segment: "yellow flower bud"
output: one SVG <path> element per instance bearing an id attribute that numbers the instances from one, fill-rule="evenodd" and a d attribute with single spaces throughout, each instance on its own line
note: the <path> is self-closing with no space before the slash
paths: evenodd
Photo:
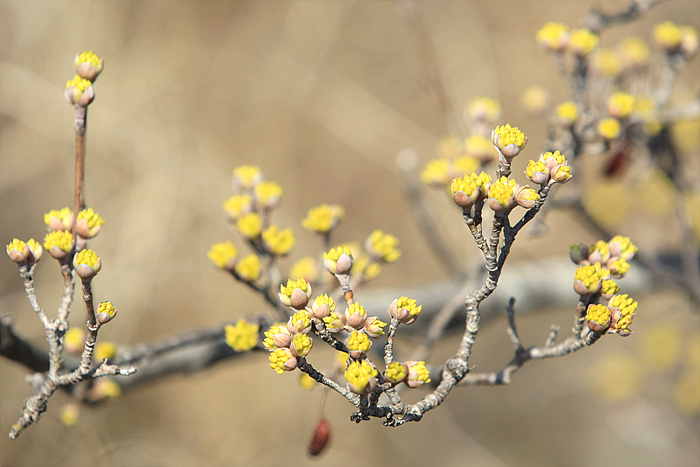
<path id="1" fill-rule="evenodd" d="M 536 37 L 537 42 L 543 47 L 552 51 L 562 51 L 567 47 L 569 40 L 569 27 L 561 23 L 552 22 L 548 22 L 537 32 Z"/>
<path id="2" fill-rule="evenodd" d="M 589 54 L 598 46 L 599 40 L 598 36 L 593 33 L 589 30 L 584 28 L 572 30 L 568 46 L 569 50 L 575 54 L 582 57 Z"/>
<path id="3" fill-rule="evenodd" d="M 512 158 L 518 155 L 526 145 L 528 139 L 518 127 L 511 127 L 509 123 L 502 126 L 497 126 L 492 133 L 492 141 L 494 145 L 500 152 L 504 156 L 508 159 Z"/>
<path id="4" fill-rule="evenodd" d="M 77 75 L 86 80 L 93 82 L 102 71 L 104 62 L 99 56 L 92 51 L 84 51 L 84 52 L 77 54 L 74 60 L 74 67 L 75 65 Z"/>
<path id="5" fill-rule="evenodd" d="M 90 280 L 101 270 L 101 260 L 95 252 L 89 249 L 85 249 L 76 254 L 73 259 L 73 265 L 76 273 L 82 280 Z"/>
<path id="6" fill-rule="evenodd" d="M 244 319 L 239 319 L 235 325 L 225 325 L 225 331 L 226 341 L 227 345 L 237 352 L 244 352 L 252 349 L 258 344 L 258 339 L 259 325 L 251 323 Z"/>
<path id="7" fill-rule="evenodd" d="M 103 325 L 115 318 L 117 314 L 117 310 L 110 301 L 106 301 L 100 303 L 95 313 L 96 319 L 99 325 Z"/>

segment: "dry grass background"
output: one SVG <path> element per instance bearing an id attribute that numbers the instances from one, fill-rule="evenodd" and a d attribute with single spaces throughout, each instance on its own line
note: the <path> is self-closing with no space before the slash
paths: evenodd
<path id="1" fill-rule="evenodd" d="M 298 245 L 289 261 L 321 248 L 316 238 L 301 229 L 300 221 L 309 207 L 325 202 L 343 203 L 348 213 L 337 240 L 361 239 L 375 227 L 399 235 L 404 254 L 399 265 L 387 268 L 376 286 L 412 286 L 444 276 L 421 239 L 402 196 L 394 160 L 398 150 L 410 146 L 429 158 L 448 125 L 421 62 L 416 31 L 406 20 L 399 3 L 390 1 L 150 1 L 54 2 L 0 1 L 0 238 L 43 236 L 42 213 L 72 203 L 73 167 L 72 110 L 62 98 L 64 82 L 73 76 L 71 61 L 77 51 L 92 49 L 105 58 L 105 70 L 95 86 L 97 96 L 88 115 L 86 201 L 108 220 L 92 247 L 102 255 L 104 267 L 94 284 L 97 300 L 112 299 L 120 309 L 119 318 L 100 333 L 100 338 L 125 345 L 157 339 L 185 329 L 228 320 L 265 307 L 261 300 L 213 269 L 204 255 L 211 243 L 234 237 L 222 217 L 221 202 L 230 195 L 229 178 L 233 166 L 253 162 L 286 190 L 276 221 L 295 230 Z M 335 465 L 389 465 L 560 466 L 607 465 L 700 466 L 699 420 L 677 412 L 671 403 L 675 370 L 655 370 L 644 363 L 644 332 L 663 320 L 687 338 L 699 326 L 687 303 L 660 290 L 643 299 L 634 337 L 607 339 L 581 355 L 528 365 L 508 388 L 468 388 L 453 393 L 444 405 L 420 423 L 398 429 L 384 429 L 377 420 L 357 426 L 349 421 L 350 405 L 330 396 L 325 411 L 334 428 L 332 445 L 320 462 Z M 57 418 L 66 397 L 57 393 L 42 421 L 13 442 L 0 435 L 0 466 L 318 465 L 304 453 L 319 413 L 320 389 L 307 393 L 296 386 L 296 375 L 275 376 L 260 355 L 190 377 L 173 377 L 123 395 L 118 401 L 81 411 L 79 425 L 66 429 Z M 533 34 L 548 19 L 573 24 L 592 7 L 589 1 L 419 1 L 419 8 L 433 41 L 448 94 L 458 112 L 470 98 L 486 94 L 502 101 L 503 120 L 519 126 L 530 136 L 529 157 L 536 155 L 545 132 L 543 124 L 524 114 L 517 95 L 529 84 L 550 85 L 556 103 L 567 95 L 551 57 L 537 49 Z M 605 355 L 625 355 L 637 363 L 641 376 L 634 396 L 615 404 L 602 399 L 591 383 Z M 540 255 L 561 255 L 572 242 L 595 240 L 563 213 L 550 216 L 551 233 L 543 239 L 517 242 L 512 260 L 533 261 Z M 39 343 L 43 334 L 24 297 L 14 264 L 0 260 L 0 314 L 13 314 L 18 331 Z M 652 25 L 664 19 L 700 26 L 700 6 L 693 0 L 665 2 L 640 21 L 602 35 L 605 46 L 632 32 L 648 38 Z M 0 428 L 8 431 L 29 392 L 23 368 L 0 359 Z M 484 325 L 473 360 L 480 370 L 499 369 L 510 357 L 504 319 Z M 570 310 L 544 310 L 519 321 L 525 344 L 542 343 L 552 322 L 570 327 Z M 459 254 L 475 253 L 449 203 L 435 195 L 437 213 Z M 57 306 L 61 288 L 56 266 L 46 259 L 37 272 L 38 292 L 44 308 Z M 680 77 L 686 88 L 697 91 L 698 58 Z M 434 359 L 448 355 L 459 337 L 446 338 Z M 71 323 L 82 325 L 82 308 L 76 303 Z M 318 359 L 329 361 L 331 353 L 318 351 Z M 622 7 L 623 2 L 606 2 L 606 8 Z"/>

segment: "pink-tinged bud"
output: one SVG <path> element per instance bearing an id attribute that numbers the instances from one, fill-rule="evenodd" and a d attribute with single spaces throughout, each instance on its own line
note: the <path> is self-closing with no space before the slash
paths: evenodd
<path id="1" fill-rule="evenodd" d="M 614 237 L 608 242 L 612 258 L 619 258 L 623 259 L 628 262 L 633 258 L 638 249 L 631 241 L 629 237 L 624 237 L 619 235 Z"/>
<path id="2" fill-rule="evenodd" d="M 322 320 L 327 317 L 330 316 L 331 312 L 330 306 L 326 303 L 325 303 L 321 305 L 317 305 L 315 302 L 312 307 L 312 309 L 314 313 L 315 318 Z"/>
<path id="3" fill-rule="evenodd" d="M 388 324 L 381 321 L 375 317 L 370 317 L 365 320 L 364 331 L 372 338 L 379 338 L 385 334 L 383 328 Z"/>
<path id="4" fill-rule="evenodd" d="M 332 297 L 326 294 L 324 294 L 316 297 L 312 305 L 312 311 L 316 319 L 322 322 L 324 318 L 329 317 L 331 312 L 335 310 L 335 302 Z"/>
<path id="5" fill-rule="evenodd" d="M 526 168 L 525 173 L 528 179 L 542 186 L 547 185 L 550 179 L 550 173 L 551 169 L 541 161 L 535 161 L 531 160 Z"/>
<path id="6" fill-rule="evenodd" d="M 117 316 L 117 310 L 110 301 L 106 301 L 99 304 L 98 308 L 95 313 L 96 321 L 100 324 L 98 325 L 103 325 L 109 322 Z"/>
<path id="7" fill-rule="evenodd" d="M 325 268 L 332 274 L 345 275 L 350 273 L 354 261 L 349 247 L 345 246 L 331 249 L 329 252 L 323 254 L 323 263 Z"/>
<path id="8" fill-rule="evenodd" d="M 288 280 L 287 285 L 280 285 L 280 293 L 278 294 L 280 301 L 285 305 L 300 310 L 304 309 L 308 303 L 310 297 L 312 293 L 311 285 L 302 278 L 296 281 Z"/>
<path id="9" fill-rule="evenodd" d="M 31 254 L 31 250 L 25 242 L 15 238 L 6 246 L 6 251 L 8 255 L 12 261 L 18 264 L 26 263 Z"/>
<path id="10" fill-rule="evenodd" d="M 610 260 L 611 256 L 611 251 L 609 247 L 607 242 L 600 240 L 591 246 L 589 250 L 588 261 L 592 264 L 598 263 L 602 264 L 606 264 Z"/>
<path id="11" fill-rule="evenodd" d="M 76 105 L 80 107 L 86 107 L 94 101 L 95 95 L 92 85 L 89 85 L 84 91 L 75 86 L 67 87 L 64 94 L 67 101 L 73 105 Z"/>
<path id="12" fill-rule="evenodd" d="M 527 185 L 519 190 L 515 196 L 516 204 L 524 208 L 529 209 L 535 205 L 536 201 L 540 199 L 539 195 L 534 189 L 530 189 Z"/>
<path id="13" fill-rule="evenodd" d="M 557 183 L 561 183 L 563 184 L 568 182 L 573 176 L 571 173 L 571 167 L 569 166 L 567 162 L 552 169 L 551 174 L 551 179 Z"/>
<path id="14" fill-rule="evenodd" d="M 607 267 L 611 273 L 612 277 L 619 279 L 624 277 L 629 270 L 631 266 L 628 262 L 623 259 L 612 259 L 607 263 Z"/>
<path id="15" fill-rule="evenodd" d="M 387 309 L 388 313 L 391 317 L 396 319 L 401 323 L 407 325 L 413 324 L 417 319 L 422 309 L 422 305 L 417 307 L 415 299 L 410 299 L 404 296 L 392 302 Z"/>
<path id="16" fill-rule="evenodd" d="M 44 220 L 49 232 L 54 232 L 59 230 L 64 231 L 72 229 L 73 219 L 73 215 L 71 210 L 67 207 L 58 210 L 52 210 L 45 214 L 44 215 Z"/>
<path id="17" fill-rule="evenodd" d="M 30 251 L 30 256 L 28 259 L 29 261 L 38 262 L 41 258 L 43 253 L 43 249 L 40 243 L 34 240 L 35 239 L 31 239 L 27 242 L 27 246 Z"/>
<path id="18" fill-rule="evenodd" d="M 306 310 L 299 310 L 291 316 L 287 324 L 287 328 L 291 334 L 295 335 L 301 333 L 306 334 L 311 330 L 313 314 Z"/>
<path id="19" fill-rule="evenodd" d="M 589 329 L 595 333 L 599 334 L 603 334 L 607 331 L 611 324 L 611 310 L 603 305 L 593 304 L 588 306 L 586 318 L 588 322 Z"/>
<path id="20" fill-rule="evenodd" d="M 586 296 L 598 293 L 601 288 L 603 279 L 610 273 L 606 270 L 603 270 L 597 262 L 595 265 L 585 265 L 578 268 L 575 273 L 574 289 L 580 296 Z"/>
<path id="21" fill-rule="evenodd" d="M 634 299 L 625 294 L 620 294 L 612 297 L 608 302 L 608 306 L 612 313 L 611 324 L 610 328 L 608 332 L 617 334 L 624 337 L 629 336 L 632 332 L 629 327 L 635 315 L 638 304 Z"/>
<path id="22" fill-rule="evenodd" d="M 351 362 L 345 371 L 344 375 L 350 390 L 356 394 L 363 395 L 369 394 L 376 388 L 377 382 L 376 377 L 378 374 L 377 370 L 365 360 L 359 361 L 356 360 Z"/>
<path id="23" fill-rule="evenodd" d="M 77 73 L 80 77 L 89 81 L 94 82 L 103 69 L 104 61 L 91 51 L 87 51 L 77 54 L 74 60 L 74 65 Z"/>
<path id="24" fill-rule="evenodd" d="M 95 252 L 89 249 L 85 249 L 76 254 L 73 259 L 73 265 L 76 273 L 82 280 L 90 280 L 101 270 L 101 260 L 95 253 Z"/>
<path id="25" fill-rule="evenodd" d="M 291 334 L 285 325 L 281 324 L 278 324 L 271 326 L 270 330 L 264 333 L 265 337 L 263 344 L 267 349 L 272 351 L 278 348 L 289 348 L 292 342 L 292 338 Z"/>
<path id="26" fill-rule="evenodd" d="M 528 138 L 516 127 L 512 127 L 508 124 L 501 126 L 497 126 L 492 132 L 492 142 L 502 155 L 509 159 L 510 159 L 516 156 L 520 153 L 527 143 Z"/>
<path id="27" fill-rule="evenodd" d="M 101 229 L 101 227 L 104 223 L 104 219 L 99 216 L 92 208 L 88 208 L 79 212 L 77 218 L 75 229 L 77 235 L 86 239 L 95 237 Z"/>
<path id="28" fill-rule="evenodd" d="M 360 360 L 365 357 L 366 353 L 371 347 L 372 343 L 367 334 L 363 332 L 353 331 L 344 342 L 348 350 L 348 353 L 353 360 Z"/>
<path id="29" fill-rule="evenodd" d="M 422 385 L 431 381 L 429 372 L 425 366 L 425 362 L 419 361 L 408 361 L 404 363 L 408 369 L 408 373 L 406 378 L 404 382 L 410 388 L 416 388 Z"/>
<path id="30" fill-rule="evenodd" d="M 295 335 L 290 346 L 290 350 L 294 356 L 299 357 L 305 357 L 309 354 L 311 349 L 312 349 L 313 343 L 312 339 L 305 334 L 299 334 Z"/>
<path id="31" fill-rule="evenodd" d="M 327 330 L 332 333 L 337 333 L 345 329 L 347 322 L 345 314 L 341 313 L 331 312 L 329 316 L 322 318 Z"/>
<path id="32" fill-rule="evenodd" d="M 614 281 L 610 279 L 603 280 L 601 291 L 601 297 L 605 299 L 611 299 L 615 295 L 619 293 L 620 289 L 619 285 Z"/>
<path id="33" fill-rule="evenodd" d="M 408 373 L 408 367 L 404 363 L 396 362 L 391 362 L 384 373 L 385 378 L 394 384 L 398 384 L 404 381 Z"/>
<path id="34" fill-rule="evenodd" d="M 297 359 L 288 348 L 278 348 L 269 354 L 270 367 L 280 375 L 287 371 L 292 371 L 296 368 L 298 363 Z"/>
<path id="35" fill-rule="evenodd" d="M 367 313 L 363 306 L 359 305 L 359 303 L 355 302 L 345 311 L 346 325 L 354 329 L 359 330 L 363 328 L 367 317 Z"/>
<path id="36" fill-rule="evenodd" d="M 73 236 L 70 232 L 61 230 L 51 232 L 45 236 L 43 247 L 52 257 L 58 260 L 63 260 L 72 252 L 75 246 L 75 241 Z"/>

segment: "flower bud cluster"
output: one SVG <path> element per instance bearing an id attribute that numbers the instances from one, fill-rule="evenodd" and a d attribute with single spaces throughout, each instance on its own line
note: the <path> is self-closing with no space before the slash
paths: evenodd
<path id="1" fill-rule="evenodd" d="M 550 186 L 555 183 L 566 183 L 572 178 L 571 169 L 564 155 L 557 151 L 553 152 L 547 152 L 541 155 L 538 161 L 530 160 L 525 172 L 528 179 L 542 186 Z"/>
<path id="2" fill-rule="evenodd" d="M 32 238 L 26 242 L 15 238 L 6 246 L 6 251 L 11 260 L 19 265 L 27 264 L 34 264 L 39 261 L 43 253 L 42 245 Z"/>
<path id="3" fill-rule="evenodd" d="M 496 126 L 492 133 L 492 141 L 494 146 L 498 151 L 502 160 L 504 159 L 509 162 L 522 151 L 527 143 L 528 138 L 524 134 L 518 127 L 511 127 L 509 123 L 502 126 Z"/>
<path id="4" fill-rule="evenodd" d="M 589 302 L 585 318 L 591 331 L 598 334 L 611 333 L 627 336 L 631 334 L 629 328 L 637 308 L 637 303 L 626 294 L 620 294 L 620 287 L 614 279 L 623 278 L 629 269 L 631 260 L 639 249 L 626 237 L 617 235 L 607 242 L 600 240 L 589 246 L 583 244 L 570 247 L 571 260 L 580 266 L 576 271 L 574 279 L 574 290 Z M 598 298 L 608 299 L 607 305 L 597 304 Z"/>
<path id="5" fill-rule="evenodd" d="M 404 383 L 410 388 L 416 388 L 426 383 L 431 383 L 430 374 L 423 361 L 408 361 L 404 363 L 398 362 L 392 362 L 387 368 L 384 374 L 385 379 L 394 384 Z"/>
<path id="6" fill-rule="evenodd" d="M 301 309 L 291 316 L 286 325 L 282 323 L 277 323 L 271 326 L 270 330 L 264 333 L 265 337 L 262 344 L 271 352 L 269 356 L 270 367 L 279 374 L 283 374 L 286 371 L 292 371 L 297 367 L 298 359 L 305 357 L 310 353 L 313 345 L 313 341 L 308 335 L 312 328 L 314 316 L 313 312 L 307 309 Z"/>
<path id="7" fill-rule="evenodd" d="M 91 51 L 85 51 L 75 56 L 74 63 L 76 73 L 75 77 L 67 82 L 66 86 L 65 95 L 68 102 L 79 107 L 85 108 L 94 100 L 95 94 L 92 85 L 103 68 L 103 60 Z"/>
<path id="8" fill-rule="evenodd" d="M 353 265 L 353 258 L 351 250 L 348 246 L 341 246 L 332 249 L 328 252 L 323 252 L 323 262 L 324 266 L 329 273 L 336 275 L 345 275 L 349 274 Z"/>
<path id="9" fill-rule="evenodd" d="M 305 309 L 312 294 L 312 287 L 305 279 L 301 278 L 295 281 L 289 279 L 286 286 L 280 284 L 280 292 L 278 295 L 281 302 L 285 305 L 294 309 L 299 310 Z"/>
<path id="10" fill-rule="evenodd" d="M 654 38 L 659 46 L 669 53 L 674 54 L 681 54 L 686 60 L 692 57 L 697 51 L 700 43 L 699 38 L 698 31 L 694 28 L 690 26 L 680 26 L 670 21 L 665 21 L 655 26 L 653 32 Z"/>
<path id="11" fill-rule="evenodd" d="M 335 204 L 321 204 L 323 205 L 309 209 L 306 217 L 302 221 L 303 227 L 309 230 L 317 233 L 326 235 L 333 231 L 339 224 L 345 215 L 345 211 L 342 206 Z"/>
<path id="12" fill-rule="evenodd" d="M 580 57 L 585 57 L 595 50 L 599 42 L 599 37 L 586 28 L 569 30 L 569 27 L 561 23 L 548 22 L 537 32 L 536 37 L 538 43 L 544 48 L 553 52 L 562 53 L 567 50 L 572 53 Z"/>
<path id="13" fill-rule="evenodd" d="M 638 303 L 626 294 L 620 294 L 612 297 L 608 302 L 608 306 L 611 311 L 611 324 L 608 332 L 617 334 L 624 337 L 628 336 L 633 332 L 628 329 L 636 313 Z"/>
<path id="14" fill-rule="evenodd" d="M 226 343 L 234 350 L 238 352 L 244 352 L 250 350 L 256 346 L 258 342 L 259 326 L 260 325 L 251 323 L 244 319 L 239 319 L 235 325 L 225 325 L 225 333 Z"/>
<path id="15" fill-rule="evenodd" d="M 357 302 L 355 302 L 348 307 L 343 314 L 332 310 L 327 315 L 321 318 L 327 330 L 332 333 L 337 333 L 343 331 L 350 333 L 357 331 L 361 331 L 371 338 L 377 338 L 384 335 L 383 328 L 387 325 L 375 316 L 369 316 L 364 307 Z"/>
<path id="16" fill-rule="evenodd" d="M 296 243 L 292 229 L 283 229 L 276 224 L 269 222 L 272 211 L 279 206 L 283 192 L 282 187 L 275 182 L 266 180 L 259 167 L 251 165 L 243 165 L 234 168 L 231 183 L 235 193 L 222 204 L 228 221 L 234 224 L 239 234 L 254 251 L 249 255 L 239 258 L 237 248 L 231 241 L 214 244 L 207 255 L 216 266 L 231 273 L 236 279 L 249 284 L 255 283 L 263 274 L 261 258 L 274 258 L 288 255 Z"/>
<path id="17" fill-rule="evenodd" d="M 416 321 L 422 310 L 422 305 L 417 305 L 416 300 L 403 296 L 395 300 L 389 305 L 387 311 L 390 317 L 397 320 L 401 323 L 407 325 L 413 324 Z"/>
<path id="18" fill-rule="evenodd" d="M 372 259 L 381 261 L 387 263 L 395 262 L 402 255 L 398 248 L 399 240 L 394 236 L 379 230 L 375 230 L 367 237 L 365 244 L 365 248 Z"/>
<path id="19" fill-rule="evenodd" d="M 105 221 L 102 217 L 91 208 L 80 210 L 75 221 L 75 231 L 76 237 L 75 248 L 79 251 L 85 248 L 88 240 L 94 237 L 100 232 L 101 228 Z M 52 210 L 44 215 L 44 221 L 48 230 L 50 235 L 59 232 L 68 232 L 73 229 L 74 217 L 72 211 L 67 207 L 57 210 Z M 63 234 L 52 235 L 52 238 L 58 238 L 63 237 Z M 53 254 L 51 255 L 58 258 L 58 257 Z M 62 254 L 56 253 L 60 256 Z"/>
<path id="20" fill-rule="evenodd" d="M 582 265 L 592 265 L 596 264 L 603 265 L 612 277 L 619 279 L 623 277 L 629 269 L 629 263 L 639 249 L 633 244 L 629 238 L 618 235 L 612 238 L 608 243 L 601 240 L 589 246 L 583 244 L 575 245 L 570 248 L 570 257 L 575 264 Z"/>

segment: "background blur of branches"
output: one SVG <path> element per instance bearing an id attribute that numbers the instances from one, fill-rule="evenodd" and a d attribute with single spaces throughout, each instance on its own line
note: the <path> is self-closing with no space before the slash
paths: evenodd
<path id="1" fill-rule="evenodd" d="M 120 317 L 101 336 L 122 345 L 155 340 L 185 329 L 226 321 L 264 308 L 262 301 L 214 270 L 204 256 L 211 243 L 230 236 L 222 220 L 220 202 L 228 196 L 230 168 L 252 161 L 286 189 L 278 220 L 295 228 L 298 254 L 320 248 L 315 237 L 302 231 L 300 221 L 309 207 L 327 201 L 345 205 L 348 215 L 336 239 L 362 238 L 374 226 L 398 234 L 404 255 L 397 266 L 386 268 L 376 287 L 418 286 L 447 276 L 423 242 L 403 198 L 394 156 L 405 146 L 429 157 L 454 120 L 436 91 L 421 47 L 426 33 L 432 40 L 449 105 L 457 115 L 472 96 L 487 95 L 500 99 L 505 121 L 521 127 L 531 139 L 525 155 L 535 158 L 546 136 L 544 122 L 529 117 L 519 105 L 519 94 L 530 84 L 547 84 L 556 103 L 565 99 L 568 92 L 551 58 L 538 48 L 533 35 L 544 22 L 554 20 L 574 25 L 591 7 L 587 2 L 548 2 L 418 2 L 421 24 L 407 20 L 405 9 L 393 2 L 320 2 L 148 3 L 0 5 L 0 201 L 5 208 L 0 238 L 29 237 L 43 231 L 41 216 L 48 209 L 70 204 L 72 180 L 71 110 L 62 99 L 62 79 L 71 72 L 66 58 L 87 47 L 100 52 L 107 64 L 88 131 L 87 201 L 107 219 L 107 227 L 94 244 L 108 263 L 98 291 L 119 301 Z M 468 452 L 476 465 L 583 465 L 587 464 L 690 465 L 698 457 L 698 418 L 674 402 L 674 394 L 686 373 L 699 371 L 688 354 L 700 338 L 696 314 L 677 289 L 651 288 L 630 339 L 605 342 L 584 355 L 528 367 L 513 386 L 499 390 L 470 388 L 452 393 L 448 409 L 402 433 L 346 423 L 347 405 L 329 401 L 326 411 L 334 426 L 333 460 L 344 466 L 360 442 L 368 443 L 371 457 L 418 461 L 423 456 L 454 465 Z M 291 378 L 275 378 L 262 355 L 191 378 L 176 377 L 125 395 L 117 402 L 92 410 L 82 408 L 77 427 L 59 430 L 59 393 L 42 422 L 13 444 L 0 437 L 0 465 L 77 463 L 84 455 L 101 463 L 182 464 L 280 463 L 291 451 L 272 453 L 267 440 L 287 435 L 291 446 L 304 445 L 316 420 L 321 391 L 303 393 Z M 527 265 L 565 255 L 570 244 L 598 239 L 563 210 L 548 215 L 549 235 L 515 246 L 512 259 Z M 651 215 L 654 223 L 636 221 L 638 205 L 623 197 L 616 204 L 629 206 L 614 222 L 640 246 L 674 250 L 677 233 L 666 228 L 659 204 Z M 700 7 L 690 0 L 662 3 L 641 20 L 603 34 L 602 45 L 612 45 L 628 33 L 651 39 L 651 26 L 666 19 L 699 27 Z M 0 261 L 0 315 L 13 314 L 17 331 L 41 344 L 43 337 L 19 287 L 14 264 Z M 498 370 L 510 357 L 504 317 L 484 325 L 473 359 L 481 371 Z M 0 359 L 0 423 L 11 424 L 26 393 L 23 368 Z M 433 207 L 459 258 L 476 256 L 452 204 L 436 193 Z M 553 321 L 568 327 L 570 316 L 552 308 L 519 320 L 521 338 L 541 342 Z M 698 59 L 681 72 L 671 100 L 682 103 L 697 96 Z M 61 286 L 57 273 L 46 266 L 39 270 L 39 294 L 58 297 Z M 599 383 L 615 386 L 617 401 L 601 399 Z M 404 439 L 421 440 L 425 453 L 407 449 Z M 599 439 L 612 439 L 616 449 L 592 448 Z M 616 188 L 603 180 L 600 189 L 609 196 Z M 528 157 L 523 157 L 514 171 L 522 171 Z M 288 447 L 296 457 L 303 449 Z M 446 338 L 445 352 L 455 344 Z"/>

